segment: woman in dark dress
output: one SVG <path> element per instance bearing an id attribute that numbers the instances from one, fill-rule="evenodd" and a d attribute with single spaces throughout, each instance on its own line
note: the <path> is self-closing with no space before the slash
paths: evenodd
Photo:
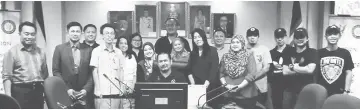
<path id="1" fill-rule="evenodd" d="M 188 67 L 189 75 L 188 75 L 190 83 L 193 84 L 198 84 L 207 86 L 207 91 L 209 91 L 219 86 L 220 86 L 220 80 L 218 72 L 219 68 L 219 61 L 217 50 L 215 47 L 209 46 L 204 30 L 202 30 L 198 28 L 196 28 L 191 34 L 193 47 L 192 51 L 190 54 L 189 62 Z M 215 100 L 210 102 L 207 104 L 213 108 L 218 108 L 217 105 L 219 100 Z M 220 92 L 221 91 L 217 91 L 211 93 L 207 95 L 207 99 L 211 98 Z"/>

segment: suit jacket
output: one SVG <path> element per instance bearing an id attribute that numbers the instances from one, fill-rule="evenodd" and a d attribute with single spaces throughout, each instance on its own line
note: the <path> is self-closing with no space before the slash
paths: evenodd
<path id="1" fill-rule="evenodd" d="M 90 62 L 92 49 L 87 46 L 87 45 L 79 43 L 80 57 L 80 64 L 78 68 L 78 74 L 75 74 L 74 69 L 74 61 L 72 53 L 72 50 L 70 42 L 68 42 L 56 46 L 55 51 L 53 56 L 53 60 L 52 69 L 54 76 L 56 76 L 60 77 L 64 80 L 67 85 L 69 89 L 74 89 L 75 91 L 79 91 L 83 89 L 85 89 L 88 93 L 92 91 L 93 89 L 93 81 L 91 67 L 89 66 Z"/>

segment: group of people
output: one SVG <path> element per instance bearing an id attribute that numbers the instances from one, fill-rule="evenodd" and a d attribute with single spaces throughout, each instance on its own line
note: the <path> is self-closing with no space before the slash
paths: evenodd
<path id="1" fill-rule="evenodd" d="M 134 93 L 135 82 L 158 82 L 183 83 L 205 85 L 209 91 L 224 85 L 223 89 L 207 94 L 208 100 L 221 92 L 230 90 L 222 97 L 207 104 L 213 108 L 233 107 L 250 108 L 261 108 L 261 104 L 267 108 L 293 108 L 298 94 L 305 85 L 312 83 L 318 83 L 324 86 L 328 91 L 329 95 L 344 93 L 349 93 L 352 73 L 351 71 L 354 67 L 350 52 L 336 45 L 341 36 L 339 28 L 335 25 L 327 27 L 325 35 L 329 45 L 325 48 L 318 50 L 308 47 L 309 37 L 306 29 L 298 28 L 294 33 L 294 47 L 286 44 L 284 40 L 287 36 L 285 29 L 279 28 L 274 31 L 274 38 L 277 45 L 274 49 L 270 50 L 265 46 L 258 43 L 260 37 L 259 30 L 253 26 L 247 30 L 246 37 L 235 35 L 231 38 L 230 48 L 226 49 L 224 43 L 226 36 L 226 32 L 220 28 L 215 30 L 213 36 L 214 46 L 209 45 L 205 31 L 199 28 L 194 29 L 191 33 L 192 50 L 187 39 L 178 36 L 177 30 L 181 24 L 174 18 L 168 18 L 165 22 L 167 34 L 156 41 L 155 45 L 150 42 L 143 43 L 141 34 L 135 33 L 130 36 L 117 36 L 113 24 L 106 23 L 100 27 L 100 34 L 105 44 L 100 45 L 95 41 L 97 34 L 97 27 L 91 23 L 83 27 L 79 22 L 71 22 L 67 24 L 67 36 L 70 41 L 56 46 L 53 56 L 52 67 L 53 75 L 64 80 L 68 88 L 67 93 L 73 101 L 87 102 L 78 108 L 95 108 L 99 109 L 120 108 L 134 108 L 134 97 L 123 98 Z M 4 65 L 3 76 L 5 93 L 15 98 L 20 104 L 22 108 L 31 108 L 42 109 L 44 104 L 43 83 L 48 76 L 45 51 L 36 46 L 35 36 L 37 32 L 36 26 L 30 22 L 24 22 L 19 25 L 19 34 L 21 38 L 21 43 L 11 48 L 4 57 Z M 84 42 L 80 43 L 80 37 L 83 33 L 85 37 Z"/>

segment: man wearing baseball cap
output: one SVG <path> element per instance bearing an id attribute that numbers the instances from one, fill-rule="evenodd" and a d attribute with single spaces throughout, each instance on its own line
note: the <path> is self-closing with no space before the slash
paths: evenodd
<path id="1" fill-rule="evenodd" d="M 253 52 L 256 62 L 256 68 L 257 74 L 256 79 L 257 79 L 255 83 L 258 88 L 259 92 L 260 92 L 259 96 L 256 97 L 257 101 L 268 108 L 272 108 L 272 103 L 270 99 L 270 95 L 268 95 L 268 91 L 267 72 L 269 71 L 270 65 L 272 62 L 270 51 L 267 47 L 258 43 L 259 35 L 259 30 L 254 27 L 249 28 L 246 33 L 248 44 L 246 47 Z"/>
<path id="2" fill-rule="evenodd" d="M 283 77 L 282 67 L 283 65 L 284 60 L 291 61 L 290 54 L 294 49 L 292 46 L 288 45 L 285 43 L 285 39 L 287 38 L 286 30 L 283 28 L 279 28 L 274 31 L 274 36 L 276 44 L 275 48 L 273 48 L 270 52 L 272 60 L 273 63 L 271 64 L 270 69 L 271 70 L 270 73 L 272 74 L 268 74 L 268 82 L 270 83 L 272 100 L 274 109 L 282 109 L 283 95 L 285 83 L 285 77 Z"/>
<path id="3" fill-rule="evenodd" d="M 308 41 L 309 42 L 308 38 L 309 38 L 307 30 L 304 28 L 298 28 L 294 33 L 294 38 L 295 48 L 292 52 L 291 50 L 290 56 L 291 60 L 284 60 L 283 71 L 283 76 L 286 77 L 286 83 L 284 93 L 284 108 L 287 109 L 293 109 L 294 107 L 299 93 L 305 85 L 309 84 L 314 82 L 314 74 L 318 61 L 317 55 L 317 51 L 314 49 L 309 47 Z"/>
<path id="4" fill-rule="evenodd" d="M 319 50 L 320 66 L 319 72 L 316 74 L 316 78 L 317 82 L 318 83 L 322 85 L 327 89 L 329 97 L 330 96 L 334 94 L 342 94 L 342 93 L 346 94 L 350 92 L 350 87 L 352 76 L 352 70 L 354 67 L 354 63 L 353 63 L 351 55 L 349 51 L 343 48 L 338 47 L 337 43 L 341 37 L 341 33 L 339 28 L 335 25 L 334 25 L 327 27 L 325 35 L 325 37 L 327 41 L 328 46 Z"/>

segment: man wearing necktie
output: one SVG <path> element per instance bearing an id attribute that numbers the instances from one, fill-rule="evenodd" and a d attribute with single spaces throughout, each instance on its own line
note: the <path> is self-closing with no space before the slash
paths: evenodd
<path id="1" fill-rule="evenodd" d="M 57 76 L 63 79 L 67 85 L 68 89 L 67 92 L 69 96 L 74 102 L 80 100 L 81 104 L 80 108 L 89 108 L 86 103 L 89 103 L 87 99 L 87 94 L 93 90 L 93 80 L 91 72 L 91 69 L 89 65 L 91 56 L 91 48 L 85 44 L 79 42 L 82 31 L 82 26 L 77 22 L 70 22 L 67 26 L 67 37 L 70 38 L 70 41 L 56 46 L 55 51 L 53 57 L 53 67 L 52 69 L 54 76 Z"/>
<path id="2" fill-rule="evenodd" d="M 233 35 L 233 29 L 230 29 L 232 28 L 228 25 L 229 21 L 227 16 L 226 15 L 222 15 L 219 20 L 219 26 L 218 24 L 219 27 L 215 29 L 220 29 L 224 31 L 226 34 L 227 35 L 226 38 L 231 38 Z"/>

